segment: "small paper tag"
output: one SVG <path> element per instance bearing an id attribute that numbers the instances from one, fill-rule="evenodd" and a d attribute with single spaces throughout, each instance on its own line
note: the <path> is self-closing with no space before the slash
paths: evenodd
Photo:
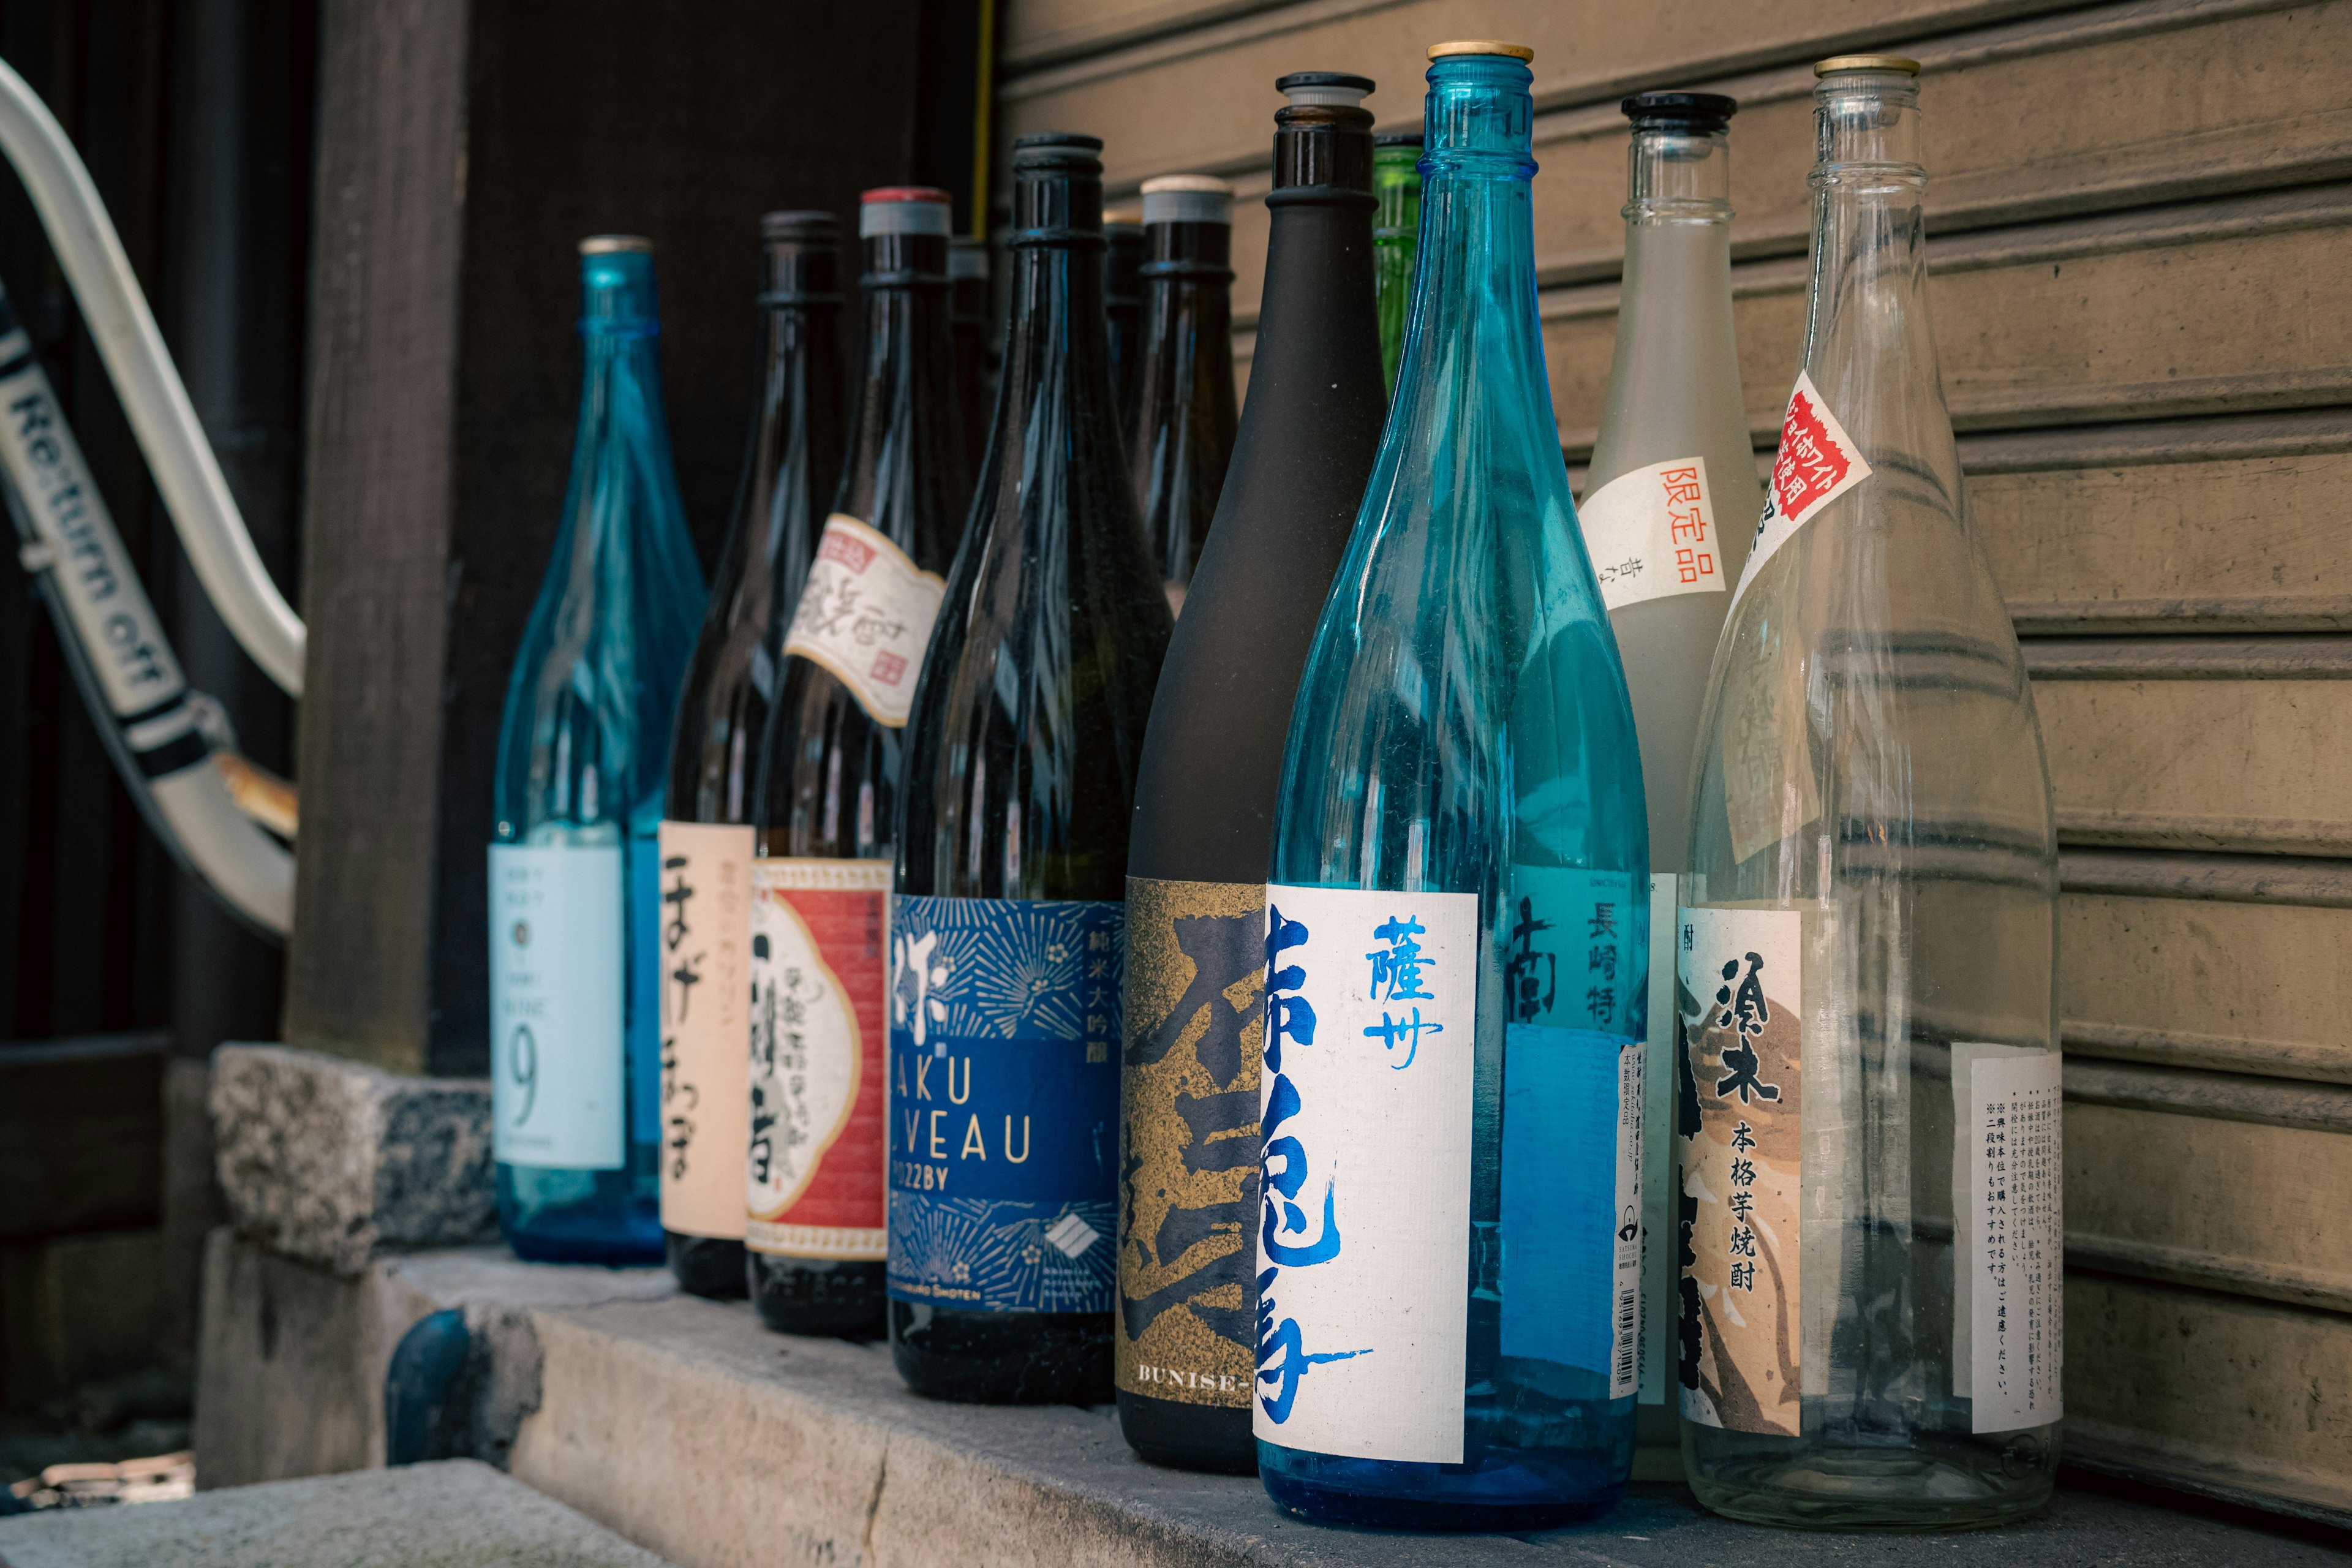
<path id="1" fill-rule="evenodd" d="M 1675 595 L 1720 591 L 1730 585 L 1724 571 L 1703 458 L 1692 457 L 1651 465 L 1619 475 L 1586 497 L 1576 511 L 1607 610 Z"/>
<path id="2" fill-rule="evenodd" d="M 1754 542 L 1733 601 L 1735 605 L 1768 559 L 1824 507 L 1867 477 L 1873 471 L 1806 374 L 1800 373 L 1787 406 L 1781 435 Z"/>
<path id="3" fill-rule="evenodd" d="M 925 649 L 944 593 L 943 578 L 921 570 L 886 536 L 857 520 L 837 512 L 829 517 L 784 645 L 784 653 L 809 658 L 840 678 L 875 721 L 895 729 L 907 724 Z"/>

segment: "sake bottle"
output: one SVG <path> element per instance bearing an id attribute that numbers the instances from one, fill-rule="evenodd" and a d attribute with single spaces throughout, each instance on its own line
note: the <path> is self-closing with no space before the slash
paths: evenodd
<path id="1" fill-rule="evenodd" d="M 2021 650 L 1969 517 L 1938 372 L 1927 300 L 1916 65 L 1864 55 L 1817 65 L 1815 207 L 1808 327 L 1761 519 L 1722 633 L 1701 721 L 1687 881 L 1675 939 L 1682 1038 L 1673 1122 L 1679 1258 L 1678 1384 L 1685 1469 L 1700 1501 L 1737 1519 L 1843 1529 L 1948 1530 L 1996 1524 L 2042 1506 L 2058 1461 L 2061 1407 L 2060 1062 L 2055 1030 L 2055 846 L 2044 756 Z"/>
<path id="2" fill-rule="evenodd" d="M 1100 1403 L 1110 1398 L 1123 885 L 1138 752 L 1171 622 L 1135 510 L 1113 409 L 1102 303 L 1099 140 L 1048 132 L 1016 139 L 1013 150 L 1011 319 L 991 444 L 928 652 L 908 728 L 889 930 L 889 1324 L 895 1364 L 917 1394 L 972 1401 Z"/>
<path id="3" fill-rule="evenodd" d="M 1375 137 L 1375 194 L 1380 204 L 1374 230 L 1377 251 L 1377 299 L 1383 371 L 1387 385 L 1392 389 L 1402 352 L 1412 288 L 1420 220 L 1422 134 L 1409 132 Z"/>
<path id="4" fill-rule="evenodd" d="M 839 460 L 841 386 L 836 345 L 838 223 L 829 212 L 776 212 L 763 216 L 756 411 L 733 517 L 720 552 L 710 601 L 678 700 L 660 840 L 662 1215 L 670 1269 L 688 1292 L 721 1299 L 746 1292 L 743 1203 L 751 870 L 758 750 L 778 680 L 780 592 L 791 593 L 805 572 Z"/>
<path id="5" fill-rule="evenodd" d="M 1371 125 L 1369 79 L 1318 71 L 1282 78 L 1288 102 L 1276 116 L 1268 250 L 1251 387 L 1223 494 L 1151 706 L 1129 850 L 1117 1382 L 1122 1432 L 1152 1462 L 1247 1474 L 1256 1464 L 1252 1429 L 1264 905 L 1284 746 L 1300 670 L 1363 493 L 1387 410 L 1375 314 Z"/>
<path id="6" fill-rule="evenodd" d="M 1107 323 L 1110 383 L 1116 398 L 1114 409 L 1122 436 L 1130 427 L 1139 390 L 1143 305 L 1140 270 L 1146 248 L 1141 210 L 1137 207 L 1120 209 L 1106 215 L 1104 225 L 1104 310 Z"/>
<path id="7" fill-rule="evenodd" d="M 671 465 L 656 356 L 657 312 L 651 243 L 632 236 L 596 236 L 580 244 L 585 373 L 563 519 L 511 673 L 498 749 L 489 879 L 493 1147 L 499 1229 L 520 1257 L 549 1262 L 659 1263 L 666 1254 L 658 1200 L 661 925 L 657 845 L 670 721 L 705 598 Z"/>
<path id="8" fill-rule="evenodd" d="M 1570 499 L 1538 333 L 1531 216 L 1531 50 L 1484 40 L 1434 47 L 1424 119 L 1423 231 L 1403 357 L 1377 461 L 1306 664 L 1286 749 L 1266 903 L 1255 1431 L 1265 1487 L 1279 1505 L 1307 1517 L 1373 1525 L 1512 1531 L 1546 1528 L 1612 1507 L 1627 1484 L 1634 1427 L 1647 859 L 1641 773 L 1624 680 Z"/>
<path id="9" fill-rule="evenodd" d="M 1656 1047 L 1645 1053 L 1649 1121 L 1664 1127 L 1672 1094 L 1673 924 L 1678 877 L 1687 870 L 1690 764 L 1713 652 L 1761 500 L 1741 390 L 1731 302 L 1727 126 L 1736 100 L 1714 94 L 1650 91 L 1622 100 L 1632 124 L 1625 226 L 1625 263 L 1611 381 L 1579 516 L 1626 672 L 1644 774 L 1652 871 L 1647 1018 Z M 1675 1267 L 1666 1142 L 1659 1137 L 1647 1147 L 1641 1331 L 1642 1440 L 1669 1472 L 1679 1461 L 1679 1420 L 1667 1393 L 1672 1381 Z"/>
<path id="10" fill-rule="evenodd" d="M 1180 613 L 1225 478 L 1236 425 L 1230 294 L 1231 184 L 1212 176 L 1178 174 L 1148 179 L 1142 187 L 1146 258 L 1140 269 L 1144 303 L 1136 407 L 1126 447 L 1146 536 L 1160 562 L 1171 613 Z"/>
<path id="11" fill-rule="evenodd" d="M 948 298 L 949 195 L 928 186 L 867 190 L 862 199 L 864 353 L 842 477 L 800 600 L 787 624 L 776 703 L 757 751 L 759 858 L 751 865 L 749 1185 L 736 1198 L 748 1211 L 749 1278 L 754 1304 L 767 1326 L 788 1331 L 879 1337 L 884 1319 L 885 925 L 898 787 L 913 690 L 971 489 L 955 397 Z"/>
<path id="12" fill-rule="evenodd" d="M 984 240 L 961 235 L 950 238 L 950 261 L 951 322 L 955 359 L 955 395 L 967 460 L 974 462 L 984 448 L 992 403 L 990 357 L 986 339 L 990 261 Z"/>

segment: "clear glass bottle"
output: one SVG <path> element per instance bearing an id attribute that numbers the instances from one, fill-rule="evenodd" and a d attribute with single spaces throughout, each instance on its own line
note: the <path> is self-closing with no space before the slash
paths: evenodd
<path id="1" fill-rule="evenodd" d="M 785 1331 L 878 1337 L 884 1323 L 884 1077 L 887 1028 L 883 940 L 900 774 L 912 691 L 972 489 L 955 399 L 949 319 L 948 193 L 922 186 L 867 190 L 861 202 L 865 352 L 841 480 L 802 597 L 790 619 L 775 710 L 758 749 L 758 859 L 752 867 L 749 1275 L 753 1302 L 767 1326 Z"/>
<path id="2" fill-rule="evenodd" d="M 1160 562 L 1171 613 L 1179 615 L 1223 487 L 1236 427 L 1230 292 L 1231 184 L 1215 177 L 1181 174 L 1148 179 L 1142 188 L 1147 258 L 1140 269 L 1145 305 L 1134 421 L 1129 427 L 1128 452 L 1146 536 Z"/>
<path id="3" fill-rule="evenodd" d="M 2042 1506 L 2060 1454 L 2059 1059 L 2055 1029 L 2055 846 L 2044 758 L 2025 669 L 2000 595 L 1970 525 L 1928 318 L 1916 64 L 1890 57 L 1845 57 L 1819 65 L 1812 285 L 1804 350 L 1756 542 L 1719 644 L 1702 723 L 1688 884 L 1675 943 L 1685 1015 L 1673 1123 L 1681 1266 L 1678 1376 L 1686 1473 L 1703 1504 L 1758 1522 L 1843 1529 L 1947 1530 L 1999 1524 Z"/>
<path id="4" fill-rule="evenodd" d="M 1111 398 L 1102 300 L 1099 139 L 1045 132 L 1015 139 L 1013 151 L 1011 316 L 992 437 L 916 690 L 902 788 L 890 923 L 889 1323 L 895 1365 L 919 1394 L 989 1403 L 1105 1403 L 1111 1397 L 1123 892 L 1138 753 L 1171 623 L 1134 506 Z"/>
<path id="5" fill-rule="evenodd" d="M 1424 140 L 1420 132 L 1381 135 L 1376 138 L 1374 189 L 1380 204 L 1374 231 L 1377 252 L 1377 302 L 1384 376 L 1392 392 L 1402 351 L 1419 234 L 1422 177 L 1418 166 Z"/>
<path id="6" fill-rule="evenodd" d="M 1575 521 L 1543 363 L 1534 276 L 1529 49 L 1480 41 L 1431 49 L 1421 246 L 1404 355 L 1378 459 L 1302 679 L 1286 752 L 1268 901 L 1256 1423 L 1262 1479 L 1276 1503 L 1307 1516 L 1363 1524 L 1507 1531 L 1546 1528 L 1605 1510 L 1622 1496 L 1633 1456 L 1647 859 L 1641 777 L 1624 680 Z"/>
<path id="7" fill-rule="evenodd" d="M 582 241 L 583 391 L 563 519 L 510 676 L 494 782 L 490 883 L 493 1136 L 499 1228 L 520 1257 L 544 1261 L 660 1263 L 666 1252 L 658 1209 L 659 916 L 657 846 L 672 712 L 705 600 L 672 468 L 656 356 L 657 313 L 650 242 L 609 235 Z"/>
<path id="8" fill-rule="evenodd" d="M 1674 1083 L 1672 923 L 1687 860 L 1692 755 L 1716 645 L 1762 500 L 1743 401 L 1732 310 L 1727 123 L 1737 102 L 1720 95 L 1652 91 L 1622 100 L 1631 122 L 1624 272 L 1611 383 L 1578 516 L 1621 651 L 1641 746 L 1652 865 L 1647 1100 L 1653 1126 L 1664 1127 Z M 1667 1474 L 1679 1467 L 1680 1431 L 1674 1385 L 1673 1301 L 1676 1278 L 1666 1148 L 1663 1137 L 1648 1144 L 1644 1184 L 1642 1445 Z"/>
<path id="9" fill-rule="evenodd" d="M 748 1087 L 744 1065 L 755 780 L 781 657 L 779 611 L 805 574 L 841 454 L 841 383 L 837 342 L 839 224 L 830 212 L 777 212 L 763 216 L 756 412 L 733 517 L 715 570 L 710 601 L 678 700 L 661 837 L 663 1216 L 669 1266 L 685 1290 L 710 1298 L 740 1298 L 746 1290 L 743 1198 Z"/>
<path id="10" fill-rule="evenodd" d="M 1117 1373 L 1122 1434 L 1151 1462 L 1247 1474 L 1255 1470 L 1255 1279 L 1264 916 L 1276 800 L 1295 696 L 1328 586 L 1346 550 L 1387 416 L 1373 299 L 1371 114 L 1360 104 L 1374 84 L 1342 73 L 1297 72 L 1276 82 L 1289 101 L 1276 115 L 1266 263 L 1249 404 L 1185 615 L 1172 637 L 1146 732 L 1129 855 Z"/>

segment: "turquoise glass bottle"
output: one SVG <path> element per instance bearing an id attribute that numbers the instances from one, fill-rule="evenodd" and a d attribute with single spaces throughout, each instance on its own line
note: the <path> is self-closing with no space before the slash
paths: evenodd
<path id="1" fill-rule="evenodd" d="M 1287 743 L 1269 888 L 1255 1427 L 1265 1486 L 1277 1503 L 1309 1518 L 1392 1527 L 1517 1531 L 1568 1522 L 1614 1505 L 1631 1469 L 1636 1384 L 1647 854 L 1643 791 L 1624 679 L 1572 509 L 1539 343 L 1531 224 L 1531 50 L 1483 41 L 1431 49 L 1420 247 L 1405 347 L 1380 454 L 1304 673 Z"/>
<path id="2" fill-rule="evenodd" d="M 651 245 L 636 237 L 603 236 L 582 242 L 583 389 L 564 515 L 510 678 L 494 780 L 495 834 L 489 849 L 494 1149 L 499 1227 L 519 1256 L 550 1261 L 660 1263 L 666 1248 L 658 1214 L 659 892 L 657 837 L 671 717 L 706 598 L 672 468 L 656 356 L 657 318 Z"/>

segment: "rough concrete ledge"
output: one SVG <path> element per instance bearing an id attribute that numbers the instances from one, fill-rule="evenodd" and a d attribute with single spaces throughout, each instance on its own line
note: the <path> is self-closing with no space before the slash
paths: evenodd
<path id="1" fill-rule="evenodd" d="M 228 1045 L 214 1053 L 211 1107 L 215 1127 L 217 1170 L 232 1221 L 241 1233 L 272 1249 L 348 1276 L 359 1274 L 381 1248 L 457 1246 L 495 1235 L 489 1089 L 486 1080 L 405 1078 L 320 1052 L 270 1045 Z"/>
<path id="2" fill-rule="evenodd" d="M 458 1460 L 210 1492 L 182 1501 L 73 1510 L 0 1521 L 0 1568 L 665 1568 L 656 1556 L 476 1460 Z"/>

